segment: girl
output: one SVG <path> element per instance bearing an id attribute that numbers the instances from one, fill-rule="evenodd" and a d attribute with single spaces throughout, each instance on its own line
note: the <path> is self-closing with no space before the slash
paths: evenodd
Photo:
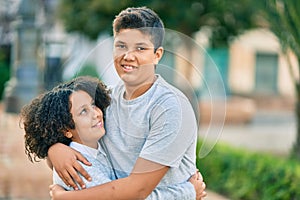
<path id="1" fill-rule="evenodd" d="M 104 123 L 104 114 L 106 109 L 110 103 L 109 91 L 104 84 L 95 78 L 89 77 L 79 77 L 67 83 L 61 84 L 52 90 L 38 96 L 30 103 L 22 108 L 21 115 L 25 131 L 25 152 L 31 162 L 46 158 L 49 147 L 58 142 L 63 143 L 82 153 L 93 164 L 90 166 L 82 165 L 85 170 L 91 175 L 92 181 L 85 181 L 86 187 L 90 187 L 108 182 L 115 179 L 107 157 L 98 140 L 105 134 Z M 67 190 L 72 190 L 73 188 L 65 184 L 59 177 L 53 168 L 53 182 L 62 186 Z"/>

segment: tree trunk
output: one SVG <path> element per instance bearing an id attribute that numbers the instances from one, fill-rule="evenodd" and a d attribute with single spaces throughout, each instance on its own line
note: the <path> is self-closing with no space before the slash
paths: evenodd
<path id="1" fill-rule="evenodd" d="M 292 155 L 295 158 L 300 160 L 300 85 L 299 80 L 296 84 L 296 103 L 295 108 L 296 116 L 297 136 L 296 141 L 293 148 Z"/>

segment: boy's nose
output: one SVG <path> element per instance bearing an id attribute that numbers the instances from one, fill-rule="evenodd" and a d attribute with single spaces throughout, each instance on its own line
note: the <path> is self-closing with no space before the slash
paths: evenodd
<path id="1" fill-rule="evenodd" d="M 132 51 L 127 51 L 124 55 L 123 59 L 124 58 L 126 60 L 134 60 L 135 59 L 134 52 Z"/>

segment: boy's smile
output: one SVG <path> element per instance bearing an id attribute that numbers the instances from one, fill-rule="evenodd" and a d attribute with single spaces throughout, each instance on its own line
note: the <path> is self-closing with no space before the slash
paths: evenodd
<path id="1" fill-rule="evenodd" d="M 125 73 L 127 73 L 131 72 L 135 69 L 137 69 L 137 67 L 130 65 L 125 65 L 127 64 L 122 65 L 121 63 L 121 65 Z"/>

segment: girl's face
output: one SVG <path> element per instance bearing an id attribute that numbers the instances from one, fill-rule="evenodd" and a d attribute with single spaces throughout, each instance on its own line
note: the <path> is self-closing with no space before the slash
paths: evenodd
<path id="1" fill-rule="evenodd" d="M 152 83 L 154 78 L 155 72 L 155 66 L 159 61 L 162 57 L 163 51 L 162 47 L 158 48 L 154 53 L 154 46 L 150 39 L 150 36 L 136 29 L 122 29 L 119 33 L 115 35 L 114 42 L 114 63 L 117 73 L 127 86 L 138 87 L 142 86 L 148 83 Z"/>
<path id="2" fill-rule="evenodd" d="M 71 112 L 73 119 L 75 123 L 75 129 L 68 131 L 72 133 L 72 141 L 73 141 L 89 146 L 93 148 L 97 148 L 97 144 L 98 140 L 105 134 L 103 119 L 103 114 L 101 110 L 97 107 L 95 105 L 94 101 L 89 94 L 84 91 L 80 90 L 78 91 L 74 91 L 70 96 L 70 101 L 72 105 L 71 108 Z"/>

